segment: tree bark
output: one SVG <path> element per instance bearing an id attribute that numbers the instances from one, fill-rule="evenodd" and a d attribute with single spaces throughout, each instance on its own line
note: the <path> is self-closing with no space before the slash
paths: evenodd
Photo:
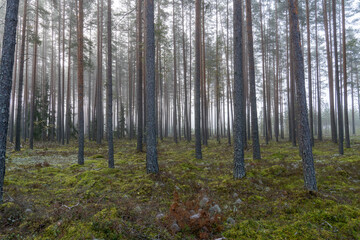
<path id="1" fill-rule="evenodd" d="M 106 114 L 107 120 L 107 127 L 108 149 L 108 167 L 110 168 L 114 168 L 114 156 L 113 133 L 113 118 L 112 120 L 113 115 L 113 111 L 112 106 L 113 108 L 112 100 L 113 102 L 112 81 L 112 44 L 112 18 L 111 13 L 112 15 L 111 2 L 113 0 L 108 0 L 108 6 L 107 37 L 108 50 L 107 55 L 108 53 L 107 59 L 108 57 L 107 72 L 107 87 L 106 85 L 107 93 L 107 106 L 106 110 L 107 110 Z"/>
<path id="2" fill-rule="evenodd" d="M 256 97 L 256 93 L 255 70 L 254 53 L 253 44 L 252 20 L 251 0 L 246 0 L 246 11 L 247 23 L 248 43 L 249 65 L 249 72 L 250 90 L 251 112 L 251 125 L 253 145 L 253 159 L 257 160 L 261 159 L 260 147 L 259 138 L 258 125 Z"/>
<path id="3" fill-rule="evenodd" d="M 201 63 L 200 65 L 201 57 L 200 55 L 201 41 L 201 0 L 196 0 L 195 3 L 196 13 L 195 34 L 195 94 L 194 92 L 195 98 L 195 124 L 196 154 L 196 158 L 198 159 L 202 159 L 201 141 L 200 120 L 201 122 L 200 115 L 200 81 Z"/>
<path id="4" fill-rule="evenodd" d="M 146 139 L 147 146 L 146 165 L 147 173 L 158 173 L 159 171 L 158 163 L 157 158 L 157 148 L 156 131 L 155 90 L 155 45 L 154 12 L 154 0 L 145 0 L 145 8 L 146 30 L 146 65 L 145 72 L 147 92 L 146 91 L 147 115 L 147 135 L 146 133 L 147 141 Z"/>
<path id="5" fill-rule="evenodd" d="M 27 18 L 27 0 L 24 0 L 24 6 L 22 30 L 22 36 L 20 53 L 19 70 L 19 82 L 18 93 L 17 97 L 18 105 L 16 119 L 16 130 L 15 147 L 15 151 L 20 151 L 21 147 L 21 142 L 20 144 L 21 139 L 20 135 L 21 131 L 21 123 L 22 101 L 22 95 L 23 89 L 24 75 L 25 53 L 26 41 L 25 43 L 26 38 Z"/>
<path id="6" fill-rule="evenodd" d="M 338 125 L 339 137 L 338 142 L 339 150 L 339 154 L 344 154 L 343 143 L 344 138 L 343 133 L 344 135 L 343 120 L 343 116 L 341 99 L 341 95 L 340 90 L 341 92 L 340 85 L 339 72 L 339 68 L 338 63 L 339 65 L 338 56 L 337 33 L 336 18 L 336 1 L 332 0 L 333 23 L 333 29 L 334 45 L 335 65 L 335 79 L 337 100 L 338 116 Z"/>
<path id="7" fill-rule="evenodd" d="M 78 151 L 78 164 L 83 165 L 84 163 L 84 111 L 83 106 L 84 84 L 84 69 L 83 50 L 84 46 L 83 27 L 84 23 L 83 0 L 79 0 L 78 5 L 78 31 L 77 35 L 78 49 L 78 54 L 77 58 L 78 66 L 78 121 L 79 133 L 78 142 L 79 146 Z"/>
<path id="8" fill-rule="evenodd" d="M 343 83 L 344 91 L 344 100 L 345 128 L 345 142 L 346 148 L 350 148 L 350 132 L 349 127 L 348 106 L 348 91 L 347 87 L 348 83 L 347 68 L 347 57 L 346 42 L 346 38 L 345 17 L 345 0 L 342 0 L 342 36 L 343 45 L 342 43 L 343 51 L 343 75 L 344 79 Z"/>
<path id="9" fill-rule="evenodd" d="M 310 134 L 311 138 L 312 146 L 314 146 L 314 133 L 313 114 L 313 103 L 312 83 L 312 79 L 311 70 L 312 72 L 311 63 L 311 51 L 310 32 L 310 19 L 309 4 L 309 0 L 306 0 L 306 14 L 307 34 L 307 43 L 308 71 L 308 77 L 309 97 L 309 110 L 310 130 Z"/>
<path id="10" fill-rule="evenodd" d="M 33 55 L 33 60 L 32 79 L 32 89 L 31 93 L 30 120 L 30 149 L 33 149 L 34 135 L 35 108 L 35 99 L 36 83 L 37 63 L 37 48 L 38 44 L 36 40 L 34 44 Z M 35 27 L 35 36 L 38 36 L 38 20 L 39 8 L 38 1 L 40 0 L 36 0 Z"/>
<path id="11" fill-rule="evenodd" d="M 5 160 L 7 137 L 9 114 L 10 97 L 11 91 L 14 60 L 16 40 L 16 33 L 18 17 L 19 0 L 7 0 L 6 9 L 3 40 L 0 65 L 0 130 L 2 133 L 0 136 L 0 204 L 4 203 L 3 202 L 3 189 L 5 173 Z"/>
<path id="12" fill-rule="evenodd" d="M 305 83 L 304 64 L 304 60 L 301 45 L 299 25 L 297 4 L 297 0 L 288 0 L 289 5 L 290 23 L 290 28 L 291 40 L 293 47 L 293 57 L 294 63 L 296 67 L 294 70 L 294 76 L 296 80 L 296 86 L 297 104 L 298 126 L 298 133 L 300 156 L 301 154 L 303 165 L 303 172 L 304 176 L 305 188 L 310 191 L 317 191 L 317 187 L 313 157 L 311 141 L 310 130 L 308 119 L 308 115 L 306 103 Z"/>
<path id="13" fill-rule="evenodd" d="M 244 138 L 245 138 L 243 129 L 245 124 L 242 116 L 244 112 L 244 89 L 243 68 L 242 63 L 243 59 L 242 40 L 242 7 L 241 0 L 233 0 L 234 12 L 233 10 L 234 44 L 234 107 L 234 170 L 233 174 L 235 179 L 239 179 L 245 177 L 244 150 Z"/>

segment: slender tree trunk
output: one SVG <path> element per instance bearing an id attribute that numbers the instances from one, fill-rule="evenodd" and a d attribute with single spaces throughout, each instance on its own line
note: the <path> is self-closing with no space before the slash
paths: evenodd
<path id="1" fill-rule="evenodd" d="M 174 75 L 174 79 L 173 98 L 173 134 L 174 142 L 177 143 L 178 143 L 177 131 L 177 57 L 176 42 L 176 38 L 175 15 L 175 1 L 173 0 L 173 53 Z"/>
<path id="2" fill-rule="evenodd" d="M 216 126 L 216 134 L 217 142 L 220 143 L 220 77 L 219 58 L 219 45 L 218 26 L 218 0 L 216 0 L 216 76 L 215 91 L 216 97 L 215 95 L 216 107 L 216 122 L 215 120 Z"/>
<path id="3" fill-rule="evenodd" d="M 77 58 L 78 66 L 78 121 L 79 133 L 78 142 L 79 146 L 78 153 L 78 164 L 83 165 L 84 163 L 84 111 L 83 107 L 84 83 L 84 70 L 83 49 L 84 45 L 83 28 L 84 23 L 83 0 L 79 0 L 78 5 L 78 26 L 77 30 L 78 30 L 77 36 L 78 50 Z"/>
<path id="4" fill-rule="evenodd" d="M 156 131 L 155 90 L 155 45 L 154 12 L 154 0 L 145 0 L 145 5 L 146 35 L 146 65 L 145 72 L 147 92 L 146 91 L 147 113 L 147 131 L 146 138 L 147 148 L 146 163 L 147 173 L 158 173 L 159 171 L 158 163 L 157 158 L 157 148 Z"/>
<path id="5" fill-rule="evenodd" d="M 334 97 L 333 75 L 333 70 L 332 59 L 330 51 L 330 44 L 328 27 L 327 6 L 327 0 L 323 0 L 323 12 L 324 20 L 325 34 L 326 44 L 327 58 L 328 68 L 329 88 L 330 106 L 330 110 L 331 130 L 332 140 L 335 144 L 337 141 L 337 134 L 335 118 Z"/>
<path id="6" fill-rule="evenodd" d="M 310 32 L 310 21 L 309 0 L 306 0 L 306 14 L 307 34 L 307 43 L 308 71 L 308 77 L 309 97 L 309 113 L 310 127 L 310 131 L 312 146 L 314 146 L 314 133 L 313 114 L 313 104 L 312 99 L 313 101 L 312 84 L 312 79 L 311 70 L 312 72 L 311 63 L 311 51 Z"/>
<path id="7" fill-rule="evenodd" d="M 188 142 L 190 141 L 189 133 L 188 128 L 189 130 L 188 108 L 188 104 L 187 83 L 187 69 L 186 52 L 185 33 L 185 27 L 184 23 L 185 19 L 184 10 L 184 3 L 182 0 L 182 28 L 183 34 L 182 32 L 183 56 L 183 64 L 184 84 L 184 127 L 185 137 Z"/>
<path id="8" fill-rule="evenodd" d="M 30 110 L 30 149 L 33 149 L 34 135 L 35 108 L 36 81 L 37 67 L 37 49 L 38 45 L 36 41 L 34 44 L 33 55 L 33 60 L 32 79 L 31 103 Z M 38 21 L 39 9 L 39 5 L 38 0 L 36 0 L 36 4 L 35 23 L 35 36 L 39 35 L 38 34 Z"/>
<path id="9" fill-rule="evenodd" d="M 245 123 L 242 116 L 244 112 L 244 103 L 243 105 L 244 97 L 243 70 L 242 63 L 243 59 L 242 40 L 243 40 L 242 33 L 242 7 L 241 0 L 234 0 L 233 2 L 234 8 L 233 13 L 234 21 L 233 19 L 234 33 L 234 174 L 234 178 L 239 179 L 245 177 L 244 150 L 244 132 L 243 130 Z"/>
<path id="10" fill-rule="evenodd" d="M 12 89 L 11 100 L 11 105 L 10 103 L 11 108 L 10 113 L 10 117 L 9 122 L 10 120 L 9 126 L 10 138 L 10 142 L 13 143 L 14 133 L 14 121 L 15 105 L 16 101 L 15 100 L 17 80 L 17 75 L 18 57 L 18 48 L 19 36 L 18 31 L 17 29 L 17 34 L 15 50 L 15 57 L 14 62 L 13 79 Z M 17 26 L 21 28 L 21 24 Z"/>
<path id="11" fill-rule="evenodd" d="M 262 10 L 262 0 L 260 0 L 260 14 L 261 34 L 261 42 L 262 62 L 262 76 L 263 80 L 262 84 L 263 88 L 263 117 L 264 133 L 266 144 L 268 144 L 269 139 L 268 135 L 267 126 L 267 118 L 266 95 L 265 73 L 265 52 L 264 33 L 263 29 Z"/>
<path id="12" fill-rule="evenodd" d="M 16 33 L 18 17 L 19 0 L 7 0 L 6 9 L 3 40 L 1 56 L 0 67 L 0 128 L 2 133 L 0 136 L 0 204 L 4 203 L 3 202 L 3 189 L 5 174 L 5 159 L 7 139 L 7 135 L 9 115 L 10 96 L 11 92 L 13 70 L 16 40 Z"/>
<path id="13" fill-rule="evenodd" d="M 348 83 L 347 70 L 347 57 L 346 42 L 346 38 L 345 17 L 345 0 L 342 0 L 342 36 L 343 45 L 342 43 L 343 51 L 343 73 L 344 81 L 343 85 L 344 89 L 344 104 L 345 124 L 345 142 L 346 148 L 350 148 L 350 132 L 349 128 L 348 107 L 348 91 L 347 87 Z"/>
<path id="14" fill-rule="evenodd" d="M 21 129 L 21 124 L 22 102 L 22 97 L 23 87 L 24 75 L 25 53 L 25 49 L 26 45 L 25 41 L 26 39 L 27 17 L 27 0 L 24 0 L 23 14 L 22 35 L 20 54 L 19 69 L 19 82 L 18 93 L 17 97 L 18 105 L 16 119 L 16 132 L 15 147 L 15 151 L 20 151 L 21 147 L 20 140 L 21 142 L 21 135 L 20 137 Z"/>
<path id="15" fill-rule="evenodd" d="M 66 107 L 66 143 L 69 144 L 70 138 L 70 134 L 71 134 L 70 130 L 71 120 L 71 44 L 72 30 L 71 21 L 70 19 L 69 36 L 69 43 L 68 62 L 68 77 L 67 88 Z"/>
<path id="16" fill-rule="evenodd" d="M 274 130 L 276 142 L 280 141 L 279 140 L 279 77 L 280 73 L 279 52 L 280 51 L 278 31 L 278 2 L 276 2 L 275 5 L 276 25 L 275 41 L 276 47 L 276 66 L 275 73 L 276 75 L 274 79 L 275 82 L 274 87 L 275 85 L 274 92 Z"/>
<path id="17" fill-rule="evenodd" d="M 230 93 L 231 89 L 230 82 L 230 76 L 229 57 L 230 53 L 229 52 L 229 10 L 229 0 L 227 0 L 227 4 L 226 22 L 226 68 L 227 88 L 227 132 L 228 144 L 231 145 L 231 136 L 230 117 L 230 106 L 229 108 L 230 102 Z"/>
<path id="18" fill-rule="evenodd" d="M 320 68 L 319 64 L 319 60 L 318 41 L 318 18 L 317 1 L 315 4 L 316 20 L 315 18 L 316 38 L 316 65 L 317 85 L 317 97 L 318 101 L 317 105 L 318 109 L 318 140 L 322 141 L 323 138 L 322 133 L 322 122 L 321 103 L 321 78 L 319 68 Z"/>
<path id="19" fill-rule="evenodd" d="M 338 119 L 339 139 L 338 143 L 339 145 L 339 154 L 344 154 L 343 143 L 344 138 L 343 133 L 344 130 L 343 125 L 343 116 L 341 99 L 340 78 L 339 80 L 338 52 L 337 38 L 336 17 L 336 1 L 332 0 L 333 21 L 333 29 L 334 45 L 335 65 L 335 78 L 337 101 L 338 115 Z"/>
<path id="20" fill-rule="evenodd" d="M 259 139 L 258 124 L 256 98 L 256 93 L 255 70 L 254 53 L 253 44 L 252 21 L 251 0 L 246 0 L 246 11 L 247 23 L 248 43 L 249 65 L 249 74 L 250 88 L 251 110 L 251 125 L 253 145 L 253 159 L 261 159 L 260 146 Z"/>
<path id="21" fill-rule="evenodd" d="M 196 15 L 195 32 L 195 87 L 195 94 L 194 92 L 195 100 L 195 124 L 196 154 L 196 158 L 198 159 L 202 159 L 201 141 L 200 120 L 201 122 L 200 115 L 200 81 L 201 63 L 200 65 L 201 58 L 200 54 L 201 42 L 201 0 L 195 0 Z"/>
<path id="22" fill-rule="evenodd" d="M 107 118 L 107 127 L 108 149 L 108 167 L 110 168 L 114 168 L 114 157 L 113 134 L 113 123 L 112 119 L 113 115 L 113 111 L 112 106 L 113 108 L 112 100 L 113 102 L 112 81 L 112 27 L 112 18 L 111 13 L 112 15 L 111 1 L 113 0 L 108 0 L 108 6 L 107 37 L 108 48 L 107 55 L 108 53 L 107 59 L 108 57 L 107 72 L 107 106 L 106 110 L 107 110 L 106 114 Z"/>
<path id="23" fill-rule="evenodd" d="M 291 41 L 293 46 L 293 59 L 296 66 L 294 70 L 294 76 L 296 79 L 296 83 L 297 87 L 296 91 L 297 95 L 298 129 L 298 134 L 300 154 L 302 158 L 303 164 L 303 172 L 304 176 L 305 188 L 310 191 L 317 191 L 317 187 L 311 142 L 310 129 L 308 120 L 308 116 L 306 103 L 305 82 L 304 65 L 304 61 L 303 54 L 301 48 L 300 34 L 298 17 L 297 0 L 288 0 L 289 4 L 290 24 Z"/>
<path id="24" fill-rule="evenodd" d="M 142 51 L 143 46 L 142 41 L 142 7 L 143 1 L 141 0 L 137 0 L 137 58 L 136 62 L 137 74 L 137 108 L 138 116 L 137 114 L 138 119 L 137 124 L 137 151 L 142 152 L 143 150 L 143 101 L 142 97 L 143 93 L 143 87 L 142 89 L 143 84 L 142 82 L 143 76 L 142 55 L 143 49 Z"/>
<path id="25" fill-rule="evenodd" d="M 353 67 L 352 63 L 350 63 L 351 67 L 351 94 L 352 110 L 352 134 L 354 135 L 356 134 L 355 123 L 355 113 L 354 96 L 354 85 L 353 74 L 352 70 L 353 72 Z"/>

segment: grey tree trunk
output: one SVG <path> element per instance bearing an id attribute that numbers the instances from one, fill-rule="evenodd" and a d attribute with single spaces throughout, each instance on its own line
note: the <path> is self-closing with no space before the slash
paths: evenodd
<path id="1" fill-rule="evenodd" d="M 195 100 L 195 139 L 196 146 L 195 148 L 196 152 L 195 154 L 197 159 L 202 159 L 201 141 L 200 120 L 200 76 L 201 68 L 200 70 L 201 64 L 200 65 L 201 58 L 200 54 L 201 42 L 201 4 L 200 0 L 196 0 L 195 5 L 196 10 L 195 37 L 195 94 L 194 92 Z"/>
<path id="2" fill-rule="evenodd" d="M 260 147 L 259 138 L 258 124 L 256 98 L 256 93 L 255 70 L 254 55 L 253 42 L 252 19 L 251 0 L 246 0 L 246 11 L 247 23 L 248 43 L 249 65 L 249 72 L 250 90 L 251 112 L 251 125 L 253 145 L 253 159 L 261 159 Z"/>
<path id="3" fill-rule="evenodd" d="M 312 72 L 311 65 L 311 51 L 310 32 L 310 19 L 309 4 L 309 0 L 306 0 L 306 13 L 307 33 L 307 45 L 308 65 L 308 76 L 309 96 L 309 110 L 310 130 L 312 146 L 314 146 L 314 133 L 313 114 L 313 101 L 312 84 L 312 79 L 311 70 Z"/>
<path id="4" fill-rule="evenodd" d="M 244 87 L 243 70 L 242 63 L 243 59 L 242 42 L 242 5 L 241 0 L 233 0 L 233 4 L 234 8 L 233 12 L 234 42 L 234 85 L 234 170 L 233 174 L 235 179 L 239 179 L 245 177 L 246 173 L 245 171 L 244 156 L 244 140 L 245 138 L 243 129 L 245 126 L 244 118 L 242 116 L 244 112 Z"/>
<path id="5" fill-rule="evenodd" d="M 9 114 L 10 97 L 11 91 L 13 70 L 15 49 L 16 39 L 16 32 L 18 17 L 19 0 L 7 0 L 6 9 L 3 40 L 0 67 L 0 132 L 2 133 L 0 136 L 0 205 L 3 201 L 3 189 L 5 173 L 5 157 L 6 151 L 7 137 Z"/>
<path id="6" fill-rule="evenodd" d="M 15 147 L 15 151 L 20 151 L 21 147 L 20 141 L 21 139 L 20 133 L 21 131 L 21 123 L 22 101 L 22 96 L 24 77 L 25 52 L 26 42 L 25 43 L 26 38 L 26 34 L 27 14 L 27 0 L 25 0 L 24 3 L 23 23 L 22 26 L 22 36 L 20 53 L 19 72 L 19 82 L 18 93 L 17 97 L 18 105 L 16 119 L 16 130 Z"/>
<path id="7" fill-rule="evenodd" d="M 112 87 L 112 45 L 111 47 L 112 41 L 112 18 L 111 13 L 112 15 L 111 6 L 111 0 L 108 0 L 108 16 L 107 29 L 108 53 L 107 51 L 108 56 L 107 77 L 107 99 L 106 97 L 107 103 L 107 110 L 106 114 L 107 118 L 107 123 L 106 128 L 107 126 L 108 148 L 108 167 L 110 168 L 114 168 L 114 157 L 113 134 L 113 121 L 112 116 L 113 118 L 112 107 L 113 96 Z"/>
<path id="8" fill-rule="evenodd" d="M 78 153 L 78 164 L 83 165 L 84 163 L 84 111 L 83 107 L 84 83 L 84 70 L 83 49 L 84 45 L 83 28 L 84 15 L 83 8 L 83 0 L 79 0 L 78 7 L 79 8 L 78 13 L 79 14 L 78 19 L 78 31 L 77 35 L 78 49 L 77 59 L 78 63 L 78 121 L 79 133 L 78 142 L 79 146 Z"/>
<path id="9" fill-rule="evenodd" d="M 335 65 L 335 84 L 337 100 L 338 120 L 338 127 L 339 137 L 338 142 L 339 150 L 339 154 L 344 154 L 343 144 L 344 138 L 343 117 L 342 106 L 340 89 L 339 68 L 338 53 L 337 36 L 336 15 L 336 1 L 334 0 L 332 2 L 333 22 L 333 29 L 334 45 Z"/>
<path id="10" fill-rule="evenodd" d="M 35 118 L 34 114 L 35 108 L 35 99 L 36 83 L 37 63 L 37 42 L 35 42 L 34 45 L 33 53 L 33 57 L 32 82 L 31 101 L 30 108 L 30 149 L 33 149 L 34 135 L 34 122 Z M 38 15 L 39 13 L 38 0 L 36 0 L 36 9 L 35 32 L 35 36 L 39 35 L 38 34 Z"/>
<path id="11" fill-rule="evenodd" d="M 297 106 L 298 124 L 298 135 L 300 155 L 301 155 L 303 164 L 303 172 L 304 176 L 305 188 L 310 191 L 317 191 L 317 188 L 315 172 L 312 149 L 310 131 L 308 116 L 306 100 L 305 85 L 304 62 L 303 51 L 302 53 L 299 25 L 297 4 L 297 0 L 288 0 L 289 5 L 290 23 L 290 28 L 291 40 L 293 47 L 293 60 L 296 67 L 294 70 L 294 76 L 296 83 Z"/>
<path id="12" fill-rule="evenodd" d="M 173 99 L 173 134 L 174 142 L 177 143 L 178 143 L 177 132 L 178 131 L 177 128 L 177 57 L 176 40 L 176 36 L 175 30 L 176 32 L 175 23 L 175 1 L 173 0 L 173 51 L 174 71 L 174 80 Z"/>
<path id="13" fill-rule="evenodd" d="M 143 73 L 142 69 L 143 69 L 142 63 L 143 59 L 142 55 L 143 49 L 142 51 L 143 46 L 142 41 L 142 7 L 143 1 L 141 0 L 137 0 L 137 50 L 136 48 L 137 54 L 136 66 L 137 70 L 137 110 L 138 114 L 137 115 L 137 150 L 141 152 L 143 151 L 143 101 L 142 97 L 143 93 L 143 82 L 142 84 Z"/>
<path id="14" fill-rule="evenodd" d="M 146 30 L 146 66 L 145 70 L 146 74 L 146 87 L 147 119 L 147 135 L 146 133 L 147 140 L 146 142 L 147 146 L 146 165 L 147 173 L 158 173 L 159 171 L 157 156 L 156 124 L 155 97 L 155 50 L 154 15 L 154 0 L 145 0 L 145 8 Z"/>
<path id="15" fill-rule="evenodd" d="M 330 107 L 331 130 L 332 140 L 335 144 L 337 141 L 337 132 L 335 118 L 334 96 L 333 75 L 333 64 L 331 59 L 331 55 L 330 51 L 331 51 L 329 36 L 327 10 L 327 3 L 326 5 L 327 0 L 323 0 L 323 7 L 324 25 L 325 33 L 326 45 L 327 57 L 328 69 L 329 87 Z"/>
<path id="16" fill-rule="evenodd" d="M 347 87 L 348 83 L 347 70 L 347 61 L 346 42 L 346 38 L 345 17 L 345 2 L 346 1 L 342 0 L 342 36 L 343 46 L 342 44 L 343 50 L 343 74 L 344 80 L 343 84 L 344 90 L 344 104 L 345 124 L 345 140 L 346 148 L 350 148 L 350 132 L 349 127 L 348 106 L 348 91 Z"/>

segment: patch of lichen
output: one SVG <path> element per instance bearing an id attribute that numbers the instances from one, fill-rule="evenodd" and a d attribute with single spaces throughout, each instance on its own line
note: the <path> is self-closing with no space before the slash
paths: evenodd
<path id="1" fill-rule="evenodd" d="M 360 140 L 353 140 L 353 149 L 346 149 L 344 156 L 337 155 L 337 146 L 331 142 L 317 142 L 313 152 L 315 161 L 319 191 L 315 196 L 307 193 L 303 188 L 302 165 L 298 149 L 287 142 L 273 143 L 262 145 L 262 160 L 252 160 L 251 141 L 248 148 L 245 152 L 246 178 L 234 181 L 232 174 L 233 160 L 233 147 L 228 145 L 225 138 L 220 145 L 215 141 L 209 141 L 209 146 L 203 148 L 203 160 L 194 159 L 194 144 L 185 142 L 175 144 L 169 139 L 159 142 L 158 150 L 161 173 L 157 175 L 148 175 L 145 168 L 146 152 L 136 152 L 136 142 L 127 140 L 117 141 L 115 145 L 115 169 L 108 169 L 106 144 L 98 145 L 92 142 L 86 142 L 86 157 L 84 165 L 78 165 L 76 159 L 77 145 L 74 141 L 70 145 L 62 146 L 52 143 L 47 144 L 37 143 L 35 150 L 25 149 L 20 152 L 10 152 L 7 161 L 7 174 L 5 180 L 5 204 L 0 206 L 0 239 L 9 239 L 25 238 L 34 239 L 138 239 L 142 238 L 181 239 L 195 239 L 188 230 L 175 235 L 166 227 L 170 224 L 156 218 L 159 213 L 167 214 L 173 201 L 173 191 L 178 191 L 182 202 L 193 200 L 201 196 L 208 196 L 211 200 L 211 204 L 218 204 L 225 218 L 232 217 L 236 224 L 226 224 L 222 235 L 230 239 L 359 239 L 360 200 L 358 196 L 360 192 L 360 170 Z"/>

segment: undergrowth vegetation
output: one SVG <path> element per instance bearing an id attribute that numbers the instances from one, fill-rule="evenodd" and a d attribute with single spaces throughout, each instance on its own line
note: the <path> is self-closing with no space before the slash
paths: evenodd
<path id="1" fill-rule="evenodd" d="M 213 239 L 217 238 L 236 239 L 360 239 L 360 140 L 353 140 L 351 149 L 346 149 L 344 156 L 337 155 L 337 146 L 330 142 L 316 143 L 314 154 L 319 191 L 315 194 L 307 193 L 303 188 L 302 165 L 297 148 L 286 142 L 262 145 L 262 160 L 252 160 L 252 151 L 245 151 L 247 176 L 241 180 L 234 180 L 232 176 L 233 156 L 233 148 L 225 143 L 219 144 L 211 140 L 208 147 L 204 147 L 202 160 L 194 159 L 194 144 L 182 142 L 177 145 L 168 140 L 159 143 L 159 164 L 161 173 L 157 175 L 147 175 L 145 168 L 146 153 L 136 152 L 135 141 L 123 141 L 115 142 L 115 169 L 107 169 L 107 146 L 88 142 L 85 149 L 86 157 L 84 166 L 76 165 L 77 148 L 75 143 L 65 146 L 60 146 L 54 143 L 38 144 L 35 150 L 24 149 L 19 153 L 11 151 L 9 146 L 5 184 L 5 203 L 0 206 L 0 239 Z"/>

